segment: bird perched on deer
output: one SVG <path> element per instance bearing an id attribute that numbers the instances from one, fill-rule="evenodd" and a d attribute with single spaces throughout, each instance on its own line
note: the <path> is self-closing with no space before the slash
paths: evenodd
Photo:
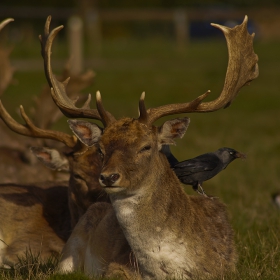
<path id="1" fill-rule="evenodd" d="M 202 187 L 203 182 L 210 179 L 226 168 L 232 161 L 238 158 L 246 159 L 246 155 L 235 150 L 231 148 L 223 147 L 214 152 L 202 154 L 194 158 L 179 162 L 173 165 L 172 168 L 179 179 L 183 183 L 188 185 L 192 185 L 193 189 L 202 195 L 207 196 Z M 168 148 L 163 151 L 168 153 Z"/>

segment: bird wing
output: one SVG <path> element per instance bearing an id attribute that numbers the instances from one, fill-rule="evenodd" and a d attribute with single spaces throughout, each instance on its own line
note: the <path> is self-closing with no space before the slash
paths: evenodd
<path id="1" fill-rule="evenodd" d="M 195 173 L 207 171 L 210 171 L 214 169 L 219 165 L 220 161 L 218 157 L 214 155 L 209 153 L 210 154 L 204 154 L 195 158 L 186 160 L 178 163 L 174 165 L 173 169 L 176 174 L 176 175 L 183 176 L 187 176 Z"/>

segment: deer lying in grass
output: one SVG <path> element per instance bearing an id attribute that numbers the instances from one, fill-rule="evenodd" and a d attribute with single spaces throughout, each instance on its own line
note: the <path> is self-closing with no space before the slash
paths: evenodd
<path id="1" fill-rule="evenodd" d="M 47 182 L 34 185 L 0 184 L 0 268 L 4 265 L 14 266 L 18 263 L 18 258 L 23 258 L 29 250 L 35 256 L 39 255 L 43 261 L 52 256 L 58 257 L 61 252 L 63 247 L 71 232 L 70 223 L 70 216 L 67 196 L 68 188 L 65 183 L 52 182 L 46 183 Z"/>
<path id="2" fill-rule="evenodd" d="M 154 122 L 164 116 L 182 113 L 203 112 L 212 112 L 229 106 L 241 88 L 258 76 L 257 56 L 253 50 L 252 43 L 254 35 L 249 35 L 247 31 L 247 16 L 241 25 L 231 28 L 214 24 L 212 25 L 222 30 L 226 38 L 229 51 L 229 62 L 224 87 L 219 97 L 212 102 L 202 102 L 208 95 L 209 91 L 188 103 L 167 105 L 146 110 L 144 103 L 144 94 L 141 96 L 139 106 L 140 115 L 138 119 L 124 118 L 117 120 L 110 114 L 104 110 L 99 92 L 96 99 L 98 112 L 89 108 L 90 98 L 82 108 L 77 108 L 65 94 L 65 84 L 59 83 L 52 74 L 50 63 L 51 43 L 61 27 L 56 28 L 49 34 L 48 28 L 45 28 L 45 57 L 45 67 L 49 83 L 52 88 L 52 96 L 64 114 L 78 117 L 98 119 L 102 121 L 104 129 L 94 124 L 83 121 L 71 121 L 70 125 L 82 143 L 90 147 L 98 144 L 103 161 L 99 182 L 110 197 L 112 206 L 107 203 L 96 203 L 91 206 L 76 226 L 64 248 L 59 269 L 65 272 L 82 269 L 88 274 L 100 275 L 105 274 L 122 274 L 122 278 L 140 277 L 146 279 L 182 278 L 183 279 L 213 277 L 221 277 L 229 271 L 234 270 L 237 257 L 233 240 L 233 232 L 229 223 L 225 206 L 217 199 L 211 199 L 201 196 L 189 196 L 184 193 L 176 176 L 170 167 L 166 158 L 160 151 L 163 145 L 174 144 L 174 139 L 183 136 L 189 123 L 189 118 L 175 119 L 164 123 L 161 127 L 152 126 Z M 128 243 L 128 247 L 121 234 L 121 229 Z M 135 256 L 135 262 L 129 259 L 130 255 Z"/>
<path id="3" fill-rule="evenodd" d="M 0 117 L 11 130 L 19 134 L 33 138 L 37 138 L 45 140 L 50 139 L 53 141 L 52 146 L 56 146 L 53 143 L 55 142 L 65 145 L 58 150 L 53 148 L 37 148 L 33 147 L 32 150 L 39 159 L 48 167 L 54 170 L 63 170 L 70 172 L 69 185 L 69 206 L 71 214 L 71 223 L 73 228 L 80 216 L 84 214 L 91 203 L 98 201 L 108 201 L 108 197 L 106 193 L 101 187 L 98 181 L 101 165 L 101 159 L 96 147 L 89 148 L 79 141 L 75 135 L 69 135 L 63 132 L 48 129 L 51 123 L 49 118 L 43 118 L 45 114 L 53 116 L 58 114 L 54 111 L 59 111 L 55 104 L 47 99 L 50 89 L 44 91 L 41 96 L 38 108 L 42 102 L 45 106 L 40 110 L 36 110 L 34 120 L 31 120 L 26 114 L 22 106 L 20 108 L 20 113 L 27 124 L 23 125 L 15 121 L 0 102 Z M 71 82 L 67 88 L 67 94 L 72 95 L 76 90 L 80 90 L 91 83 L 94 76 L 93 71 L 89 71 L 79 76 L 74 76 Z M 69 73 L 69 69 L 66 68 L 63 74 L 64 77 Z M 46 112 L 45 107 L 51 108 L 51 111 Z M 95 166 L 96 174 L 94 174 L 92 166 Z M 37 146 L 34 140 L 32 145 Z M 42 54 L 44 46 L 42 42 Z M 41 114 L 44 110 L 44 115 Z"/>
<path id="4" fill-rule="evenodd" d="M 65 133 L 47 129 L 50 123 L 48 117 L 48 122 L 36 119 L 36 123 L 40 125 L 39 129 L 25 113 L 22 106 L 20 111 L 27 124 L 23 125 L 16 122 L 0 103 L 0 116 L 10 129 L 22 135 L 44 139 L 51 139 L 63 145 L 66 150 L 64 154 L 60 154 L 57 150 L 46 148 L 42 149 L 33 148 L 34 153 L 54 169 L 71 171 L 70 184 L 73 188 L 68 188 L 68 183 L 63 182 L 45 182 L 29 184 L 0 184 L 0 265 L 16 265 L 19 257 L 24 257 L 27 251 L 35 255 L 39 254 L 43 260 L 53 255 L 59 255 L 71 231 L 70 220 L 73 227 L 79 218 L 93 202 L 108 200 L 107 196 L 99 184 L 98 179 L 100 171 L 101 159 L 95 147 L 89 149 L 74 136 Z M 69 87 L 70 93 L 89 83 L 93 77 L 93 72 L 89 71 L 82 75 L 75 77 Z M 29 171 L 16 165 L 13 158 L 13 166 L 15 174 L 31 175 Z M 95 162 L 98 168 L 95 180 L 92 172 L 92 166 Z M 38 177 L 39 169 L 34 167 L 33 183 Z M 49 104 L 48 100 L 40 98 L 44 105 Z M 68 206 L 68 196 L 71 198 Z M 58 109 L 51 104 L 52 108 Z M 15 151 L 9 149 L 10 153 Z M 69 206 L 71 211 L 70 219 Z M 64 75 L 68 75 L 66 70 Z M 42 96 L 46 96 L 44 91 Z"/>
<path id="5" fill-rule="evenodd" d="M 67 194 L 68 187 L 65 184 L 56 182 L 56 183 L 44 183 L 33 185 L 0 184 L 0 267 L 7 265 L 13 266 L 18 262 L 18 258 L 26 257 L 26 253 L 29 249 L 34 256 L 40 255 L 41 259 L 44 260 L 54 255 L 59 255 L 70 233 L 70 216 L 68 207 Z M 9 175 L 10 171 L 14 174 L 13 178 L 15 181 L 15 174 L 20 175 L 24 172 L 32 176 L 30 166 L 26 164 L 21 164 L 21 159 L 22 155 L 20 150 L 7 147 L 0 147 L 1 157 L 1 164 L 0 169 L 2 172 L 1 180 Z M 11 81 L 12 73 L 7 54 L 0 60 L 2 64 L 0 78 L 0 95 Z M 0 23 L 0 30 L 8 23 L 14 19 L 8 19 Z M 2 129 L 1 138 L 1 145 L 4 142 Z M 15 139 L 9 139 L 9 146 Z M 12 169 L 7 167 L 11 161 Z M 20 166 L 20 170 L 15 169 Z M 42 172 L 38 168 L 37 171 Z"/>

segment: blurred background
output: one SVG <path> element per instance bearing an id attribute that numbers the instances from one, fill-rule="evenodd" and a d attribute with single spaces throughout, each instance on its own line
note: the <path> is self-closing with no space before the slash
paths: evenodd
<path id="1" fill-rule="evenodd" d="M 280 117 L 280 15 L 280 2 L 276 0 L 227 1 L 139 0 L 130 1 L 126 0 L 113 1 L 81 0 L 40 1 L 0 0 L 0 20 L 11 17 L 16 20 L 8 24 L 0 33 L 1 48 L 8 50 L 13 76 L 1 97 L 3 104 L 14 117 L 22 122 L 18 114 L 18 108 L 20 104 L 34 112 L 34 96 L 39 95 L 46 83 L 44 75 L 38 35 L 43 33 L 46 16 L 52 15 L 51 29 L 61 24 L 65 27 L 59 34 L 53 45 L 52 63 L 56 74 L 61 75 L 69 58 L 71 57 L 68 68 L 70 77 L 85 73 L 89 69 L 94 72 L 88 84 L 77 92 L 80 96 L 100 90 L 106 107 L 110 111 L 117 117 L 128 116 L 137 117 L 138 100 L 142 92 L 146 91 L 146 107 L 155 107 L 170 103 L 188 102 L 209 89 L 212 93 L 207 100 L 211 100 L 218 96 L 223 87 L 228 58 L 226 41 L 221 31 L 211 26 L 212 22 L 232 27 L 242 22 L 245 15 L 248 15 L 248 31 L 255 34 L 254 49 L 259 58 L 260 76 L 242 90 L 229 108 L 206 114 L 189 114 L 192 123 L 183 139 L 178 140 L 172 151 L 179 161 L 227 146 L 247 154 L 247 161 L 236 160 L 227 169 L 211 180 L 204 183 L 205 193 L 220 197 L 228 206 L 235 231 L 240 254 L 240 274 L 238 279 L 278 279 L 280 268 L 280 244 L 279 240 L 280 224 L 280 211 L 272 201 L 272 195 L 280 191 L 280 135 L 279 131 Z M 62 118 L 52 126 L 61 130 L 68 131 L 66 120 Z M 185 186 L 186 192 L 193 194 L 192 188 Z M 6 69 L 0 59 L 0 69 Z M 39 106 L 47 104 L 39 101 Z"/>
<path id="2" fill-rule="evenodd" d="M 280 21 L 279 17 L 280 3 L 276 0 L 267 0 L 264 6 L 263 1 L 243 1 L 239 0 L 231 1 L 213 1 L 209 0 L 191 1 L 176 0 L 172 1 L 161 0 L 141 1 L 109 1 L 88 0 L 52 1 L 39 1 L 2 0 L 0 4 L 0 18 L 10 17 L 15 18 L 15 22 L 7 27 L 2 33 L 1 40 L 15 46 L 13 57 L 18 58 L 36 58 L 36 44 L 38 36 L 42 31 L 45 20 L 48 15 L 52 15 L 52 25 L 57 26 L 63 24 L 67 29 L 59 33 L 59 41 L 67 47 L 67 51 L 61 49 L 61 55 L 67 56 L 74 52 L 72 44 L 80 45 L 82 55 L 79 67 L 93 66 L 91 60 L 107 56 L 109 45 L 117 45 L 124 50 L 127 45 L 133 42 L 146 43 L 150 46 L 151 52 L 156 43 L 172 44 L 178 51 L 186 51 L 189 45 L 200 40 L 207 41 L 223 37 L 220 31 L 212 27 L 209 23 L 214 22 L 231 27 L 242 22 L 245 14 L 249 15 L 248 31 L 256 33 L 256 37 L 260 42 L 280 40 Z M 25 65 L 17 61 L 18 70 L 30 69 L 38 67 L 34 61 Z M 72 32 L 76 32 L 75 39 L 70 40 Z"/>

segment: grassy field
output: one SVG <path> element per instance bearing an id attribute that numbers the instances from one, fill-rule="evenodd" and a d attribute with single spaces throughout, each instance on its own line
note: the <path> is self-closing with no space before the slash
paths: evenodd
<path id="1" fill-rule="evenodd" d="M 279 77 L 280 61 L 279 56 L 280 42 L 265 43 L 256 40 L 254 48 L 259 57 L 260 76 L 248 87 L 243 88 L 237 98 L 229 108 L 208 114 L 189 114 L 191 124 L 184 138 L 178 141 L 172 150 L 174 154 L 180 161 L 225 146 L 231 147 L 248 155 L 246 161 L 236 160 L 224 171 L 211 180 L 204 183 L 206 193 L 222 198 L 228 207 L 235 234 L 239 257 L 237 274 L 226 276 L 222 279 L 280 279 L 280 210 L 272 204 L 271 194 L 280 190 L 280 135 L 279 131 L 280 119 L 280 81 Z M 88 64 L 96 73 L 96 80 L 93 86 L 85 91 L 93 93 L 100 89 L 105 107 L 117 117 L 126 116 L 137 116 L 138 102 L 141 92 L 146 91 L 146 107 L 154 107 L 169 103 L 176 103 L 188 101 L 210 89 L 212 93 L 208 100 L 215 98 L 222 89 L 227 63 L 227 52 L 225 40 L 192 42 L 185 50 L 178 51 L 171 42 L 159 41 L 125 41 L 105 42 L 100 57 L 88 59 Z M 17 83 L 11 86 L 2 98 L 4 105 L 13 111 L 21 104 L 28 107 L 32 96 L 40 91 L 45 80 L 43 71 L 29 71 L 27 72 L 17 72 L 15 76 Z M 35 270 L 29 265 L 27 270 L 19 271 L 0 272 L 0 279 L 88 279 L 79 273 L 71 276 L 60 276 L 53 273 L 54 262 L 47 269 L 36 266 Z M 65 118 L 57 128 L 67 130 Z M 185 186 L 186 192 L 193 195 L 191 187 Z"/>

